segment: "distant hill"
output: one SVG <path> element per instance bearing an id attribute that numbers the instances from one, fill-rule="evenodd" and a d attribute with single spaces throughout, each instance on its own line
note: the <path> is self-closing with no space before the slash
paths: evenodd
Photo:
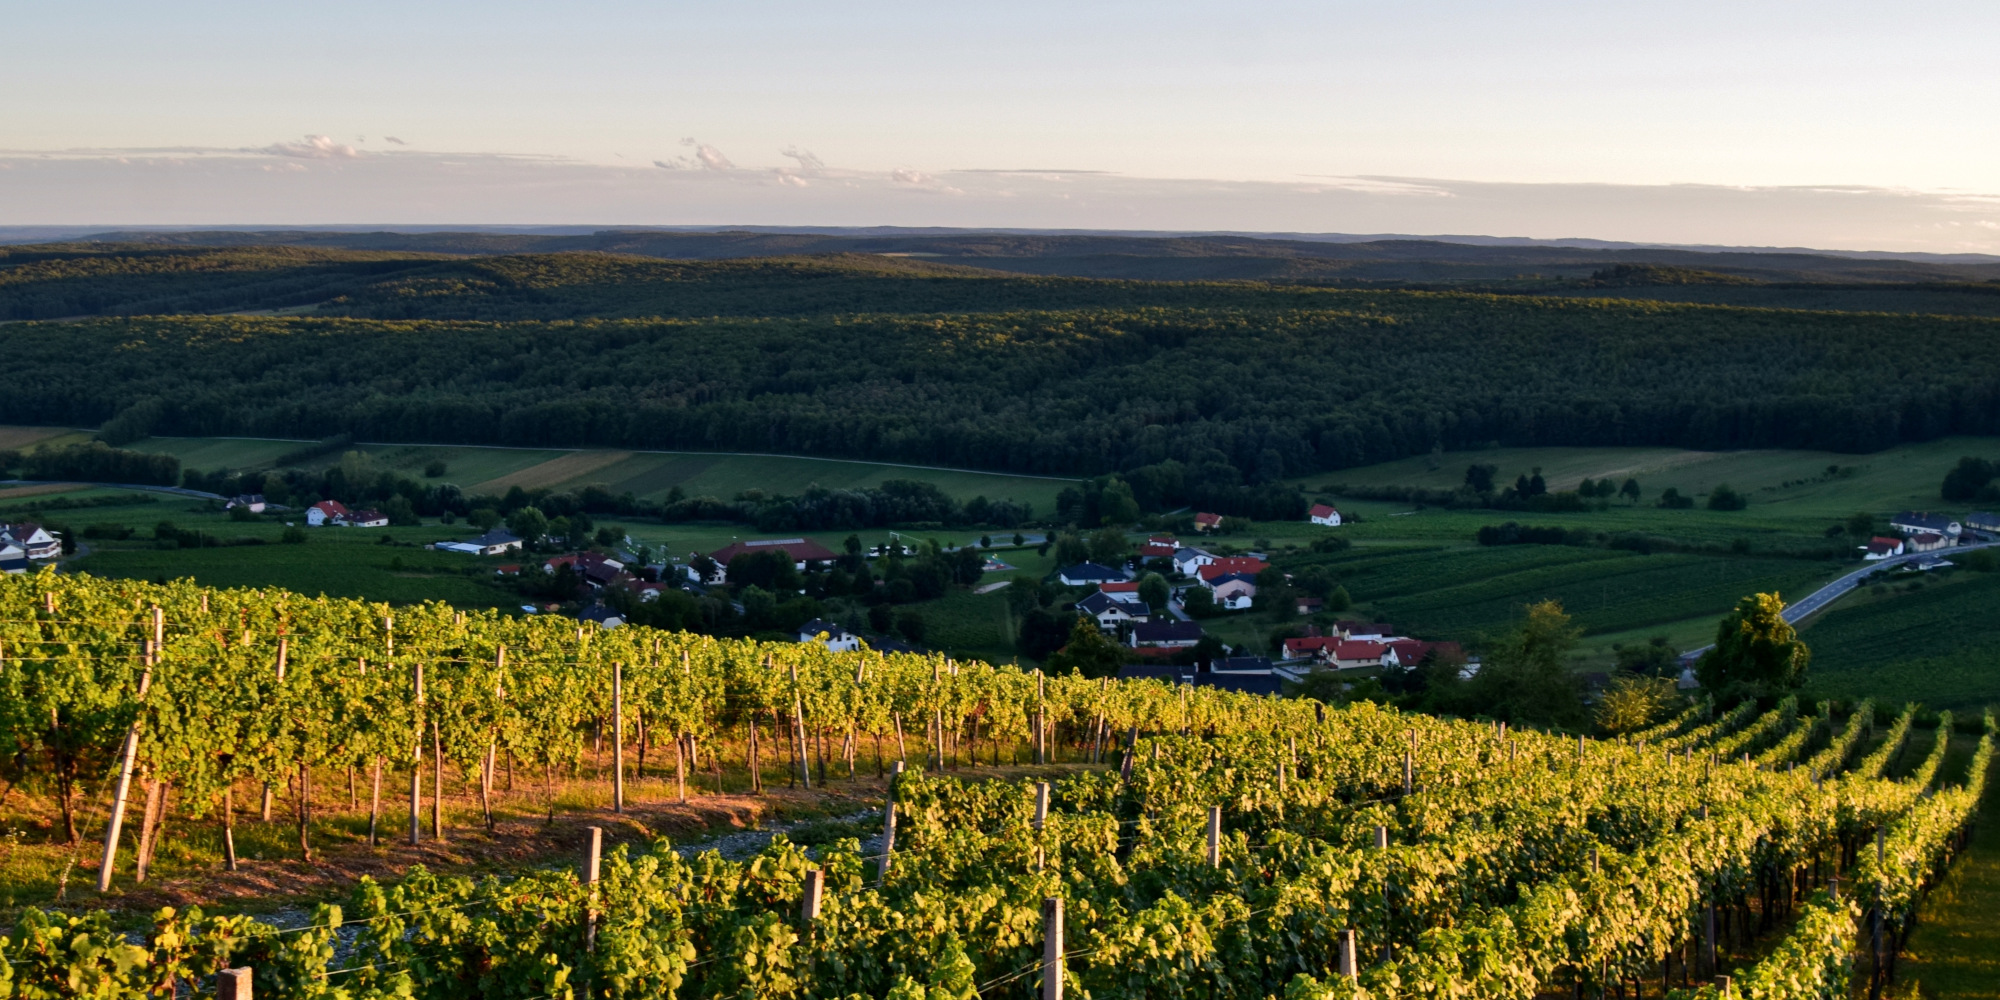
<path id="1" fill-rule="evenodd" d="M 1617 264 L 1645 264 L 1702 270 L 1770 281 L 1960 282 L 2000 279 L 2000 259 L 1922 255 L 1896 257 L 1805 251 L 1574 245 L 1464 242 L 1402 238 L 1347 242 L 1324 238 L 1278 238 L 1234 235 L 1058 234 L 965 231 L 872 233 L 608 229 L 586 233 L 459 231 L 412 232 L 297 229 L 293 230 L 127 231 L 92 234 L 87 242 L 193 247 L 280 246 L 381 252 L 486 255 L 591 251 L 677 259 L 715 259 L 844 253 L 921 255 L 938 262 L 1031 274 L 1160 280 L 1261 280 L 1363 282 L 1495 281 L 1528 277 L 1576 280 Z"/>

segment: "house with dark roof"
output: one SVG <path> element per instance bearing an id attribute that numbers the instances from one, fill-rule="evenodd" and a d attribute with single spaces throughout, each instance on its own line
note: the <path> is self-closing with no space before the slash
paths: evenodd
<path id="1" fill-rule="evenodd" d="M 621 616 L 614 609 L 598 604 L 584 608 L 577 613 L 577 618 L 581 621 L 594 623 L 607 630 L 619 627 L 624 624 Z"/>
<path id="2" fill-rule="evenodd" d="M 1133 625 L 1128 644 L 1135 649 L 1171 649 L 1192 648 L 1207 634 L 1199 625 L 1189 622 L 1146 622 Z"/>
<path id="3" fill-rule="evenodd" d="M 386 527 L 389 523 L 388 517 L 379 511 L 372 509 L 357 509 L 351 511 L 343 518 L 339 519 L 337 523 L 349 527 L 369 528 Z"/>
<path id="4" fill-rule="evenodd" d="M 798 641 L 802 643 L 818 642 L 835 652 L 850 652 L 859 650 L 861 645 L 860 638 L 839 624 L 818 619 L 814 619 L 801 625 L 797 631 Z"/>
<path id="5" fill-rule="evenodd" d="M 25 558 L 32 560 L 55 559 L 61 555 L 61 539 L 39 525 L 30 523 L 0 524 L 0 544 L 10 544 L 21 549 Z"/>
<path id="6" fill-rule="evenodd" d="M 1953 544 L 1951 540 L 1942 535 L 1930 532 L 1922 532 L 1910 536 L 1907 540 L 1907 547 L 1909 551 L 1918 553 L 1934 551 L 1949 547 Z"/>
<path id="7" fill-rule="evenodd" d="M 564 566 L 570 567 L 575 574 L 594 587 L 603 587 L 621 579 L 626 573 L 624 564 L 600 553 L 592 552 L 584 552 L 553 557 L 542 564 L 545 572 L 554 573 Z"/>
<path id="8" fill-rule="evenodd" d="M 1183 547 L 1175 550 L 1172 559 L 1176 571 L 1186 576 L 1193 576 L 1201 567 L 1213 563 L 1216 557 L 1201 548 Z"/>
<path id="9" fill-rule="evenodd" d="M 1963 525 L 1947 516 L 1921 512 L 1901 511 L 1890 519 L 1891 527 L 1907 536 L 1923 533 L 1934 533 L 1954 540 L 1961 534 Z"/>
<path id="10" fill-rule="evenodd" d="M 468 541 L 435 542 L 431 547 L 436 550 L 483 556 L 494 556 L 521 549 L 523 540 L 504 530 L 496 529 Z"/>
<path id="11" fill-rule="evenodd" d="M 24 574 L 28 571 L 30 564 L 25 551 L 20 546 L 9 543 L 0 543 L 0 573 L 17 574 Z"/>
<path id="12" fill-rule="evenodd" d="M 1255 577 L 1239 572 L 1203 576 L 1202 583 L 1213 592 L 1213 598 L 1216 605 L 1227 610 L 1243 610 L 1252 606 L 1257 592 Z M 1204 567 L 1204 573 L 1216 567 Z"/>
<path id="13" fill-rule="evenodd" d="M 2000 515 L 1988 512 L 1972 512 L 1965 517 L 1963 523 L 1964 527 L 1989 533 L 2000 534 Z"/>
<path id="14" fill-rule="evenodd" d="M 1327 504 L 1314 504 L 1309 511 L 1309 521 L 1315 524 L 1327 526 L 1339 526 L 1342 522 L 1342 517 L 1337 509 Z"/>
<path id="15" fill-rule="evenodd" d="M 1294 606 L 1297 614 L 1302 615 L 1309 615 L 1318 613 L 1324 606 L 1324 600 L 1318 597 L 1308 596 L 1301 596 L 1296 598 Z"/>
<path id="16" fill-rule="evenodd" d="M 810 564 L 832 562 L 840 556 L 816 540 L 801 538 L 782 539 L 760 539 L 734 542 L 708 555 L 717 566 L 709 579 L 698 582 L 716 585 L 726 582 L 728 565 L 739 556 L 758 552 L 779 551 L 791 556 L 796 570 L 804 572 Z"/>
<path id="17" fill-rule="evenodd" d="M 1066 586 L 1080 586 L 1093 585 L 1108 582 L 1121 582 L 1129 579 L 1124 571 L 1091 562 L 1086 562 L 1061 569 L 1058 574 L 1059 581 Z"/>
<path id="18" fill-rule="evenodd" d="M 1078 611 L 1093 618 L 1103 632 L 1116 634 L 1120 625 L 1146 621 L 1151 617 L 1150 608 L 1143 603 L 1135 601 L 1123 601 L 1101 592 L 1094 592 L 1073 605 Z"/>

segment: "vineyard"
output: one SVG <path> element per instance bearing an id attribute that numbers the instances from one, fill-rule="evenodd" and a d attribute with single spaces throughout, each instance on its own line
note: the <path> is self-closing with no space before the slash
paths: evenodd
<path id="1" fill-rule="evenodd" d="M 774 761 L 805 786 L 879 767 L 894 773 L 879 837 L 805 849 L 779 836 L 750 860 L 621 846 L 578 866 L 472 879 L 423 871 L 361 885 L 299 926 L 164 908 L 145 934 L 121 934 L 103 909 L 26 910 L 5 944 L 0 996 L 113 998 L 212 994 L 285 998 L 890 997 L 906 1000 L 1053 997 L 1351 998 L 1717 996 L 1833 998 L 1889 974 L 1923 893 L 1963 844 L 1993 755 L 1993 719 L 1961 781 L 1943 773 L 1951 721 L 1927 744 L 1912 708 L 1881 717 L 1866 703 L 1841 720 L 1825 706 L 1695 706 L 1652 730 L 1614 741 L 1146 682 L 1095 681 L 935 657 L 832 652 L 813 644 L 765 644 L 526 617 L 46 574 L 0 580 L 0 734 L 15 780 L 47 786 L 61 805 L 61 836 L 101 851 L 99 891 L 142 879 L 174 802 L 190 823 L 232 827 L 272 787 L 296 789 L 299 856 L 311 860 L 314 784 L 359 780 L 373 838 L 417 840 L 446 833 L 440 791 L 473 788 L 490 824 L 502 774 L 522 770 L 554 816 L 557 778 L 608 755 L 612 810 L 625 808 L 625 782 L 652 770 L 680 795 L 724 754 L 739 754 L 754 785 Z M 979 758 L 1068 765 L 1054 782 L 969 781 L 948 766 Z"/>

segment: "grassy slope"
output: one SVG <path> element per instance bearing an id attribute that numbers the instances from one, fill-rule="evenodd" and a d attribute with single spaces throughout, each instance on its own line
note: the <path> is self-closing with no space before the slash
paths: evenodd
<path id="1" fill-rule="evenodd" d="M 1993 823 L 1993 809 L 2000 804 L 2000 782 L 1989 781 L 1983 807 L 1989 821 L 1975 825 L 1973 841 L 1922 906 L 1906 952 L 1899 961 L 1899 983 L 1894 995 L 1942 1000 L 2000 1000 L 2000 824 Z M 1964 755 L 1970 752 L 1972 740 L 1960 736 Z"/>

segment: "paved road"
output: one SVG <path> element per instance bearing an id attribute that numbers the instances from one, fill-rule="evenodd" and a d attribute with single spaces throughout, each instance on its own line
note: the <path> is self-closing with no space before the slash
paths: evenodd
<path id="1" fill-rule="evenodd" d="M 1795 623 L 1812 614 L 1860 586 L 1863 580 L 1874 573 L 1900 564 L 1916 562 L 1928 558 L 1948 558 L 1953 555 L 1977 549 L 1995 547 L 1999 542 L 1981 542 L 1928 552 L 1907 554 L 1868 563 L 1861 568 L 1844 575 L 1798 601 L 1788 605 L 1781 614 L 1786 623 Z M 1683 661 L 1691 661 L 1713 648 L 1712 644 L 1680 654 Z"/>

